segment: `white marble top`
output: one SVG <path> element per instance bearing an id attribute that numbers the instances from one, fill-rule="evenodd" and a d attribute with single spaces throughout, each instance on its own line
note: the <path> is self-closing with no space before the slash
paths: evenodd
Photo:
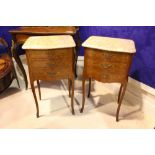
<path id="1" fill-rule="evenodd" d="M 54 35 L 52 36 L 39 36 L 29 37 L 26 41 L 22 47 L 24 49 L 55 49 L 66 48 L 70 48 L 75 47 L 75 43 L 72 36 L 66 35 Z"/>
<path id="2" fill-rule="evenodd" d="M 114 38 L 106 37 L 96 36 L 92 36 L 88 38 L 82 45 L 84 47 L 97 49 L 102 50 L 112 51 L 116 52 L 120 52 L 135 53 L 136 51 L 135 44 L 133 40 L 126 39 Z"/>

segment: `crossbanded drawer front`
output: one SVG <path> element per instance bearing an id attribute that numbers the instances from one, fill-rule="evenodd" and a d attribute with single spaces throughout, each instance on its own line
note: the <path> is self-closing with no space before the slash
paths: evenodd
<path id="1" fill-rule="evenodd" d="M 39 61 L 34 61 L 29 65 L 34 69 L 42 69 L 40 68 L 44 69 L 42 68 L 49 69 L 58 69 L 65 68 L 69 68 L 73 65 L 72 64 L 71 60 L 61 60 L 57 61 L 53 60 L 54 61 L 50 60 L 46 60 L 48 61 L 42 60 L 41 62 Z"/>
<path id="2" fill-rule="evenodd" d="M 91 74 L 98 73 L 110 73 L 119 74 L 117 73 L 122 74 L 127 74 L 128 68 L 129 67 L 128 64 L 114 63 L 106 62 L 98 64 L 100 63 L 97 63 L 91 62 L 85 65 L 87 65 L 86 69 L 87 67 L 87 72 Z"/>
<path id="3" fill-rule="evenodd" d="M 63 72 L 61 69 L 60 71 L 54 70 L 43 70 L 33 71 L 33 73 L 32 74 L 34 79 L 47 80 L 61 79 L 71 77 L 71 72 L 70 71 L 66 69 L 67 70 L 63 69 Z"/>
<path id="4" fill-rule="evenodd" d="M 101 82 L 106 82 L 104 83 L 113 82 L 121 82 L 126 80 L 127 76 L 122 74 L 115 74 L 104 73 L 100 74 L 93 74 L 91 77 Z"/>
<path id="5" fill-rule="evenodd" d="M 119 52 L 115 52 L 103 51 L 99 50 L 89 49 L 90 50 L 86 50 L 86 54 L 84 55 L 88 58 L 87 59 L 91 60 L 96 61 L 96 63 L 100 61 L 100 62 L 102 61 L 117 62 L 128 63 L 131 59 L 131 54 Z"/>
<path id="6" fill-rule="evenodd" d="M 60 49 L 57 49 L 53 50 L 32 50 L 28 51 L 28 52 L 30 59 L 36 60 L 51 59 L 51 60 L 54 59 L 67 59 L 71 57 L 72 55 L 72 49 L 62 49 L 64 50 Z"/>

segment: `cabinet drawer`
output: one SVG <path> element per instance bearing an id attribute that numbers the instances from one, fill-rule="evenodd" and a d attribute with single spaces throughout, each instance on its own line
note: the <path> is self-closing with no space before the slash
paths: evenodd
<path id="1" fill-rule="evenodd" d="M 126 80 L 127 76 L 128 75 L 123 74 L 119 74 L 107 73 L 97 73 L 99 74 L 94 74 L 91 76 L 92 78 L 101 82 L 109 83 L 108 82 L 110 83 L 111 82 L 121 82 L 125 80 Z"/>
<path id="2" fill-rule="evenodd" d="M 71 71 L 68 69 L 59 70 L 59 71 L 55 69 L 47 69 L 43 68 L 45 69 L 40 69 L 36 71 L 34 71 L 30 74 L 32 74 L 34 79 L 37 80 L 37 79 L 44 80 L 53 80 L 67 78 L 71 76 L 72 75 L 72 71 Z"/>
<path id="3" fill-rule="evenodd" d="M 103 62 L 101 61 L 105 62 L 107 61 L 110 62 L 116 62 L 127 63 L 131 60 L 132 54 L 119 52 L 115 52 L 105 51 L 93 49 L 86 49 L 85 51 L 85 55 L 87 58 L 87 60 L 92 61 L 97 63 L 99 62 Z"/>
<path id="4" fill-rule="evenodd" d="M 93 62 L 88 63 L 84 64 L 87 66 L 84 68 L 87 68 L 87 72 L 91 74 L 100 73 L 108 73 L 119 74 L 117 73 L 122 74 L 127 74 L 128 72 L 129 66 L 128 64 L 120 63 L 103 62 L 101 63 L 97 62 L 99 63 Z"/>
<path id="5" fill-rule="evenodd" d="M 27 52 L 29 56 L 30 59 L 35 60 L 40 60 L 47 59 L 45 60 L 50 59 L 52 60 L 57 59 L 66 59 L 71 58 L 73 52 L 71 51 L 74 49 L 70 49 L 71 48 L 67 49 L 63 49 L 47 50 L 28 50 Z"/>
<path id="6" fill-rule="evenodd" d="M 33 70 L 42 68 L 46 68 L 49 69 L 47 68 L 51 69 L 49 68 L 54 69 L 69 68 L 71 67 L 73 62 L 70 60 L 52 60 L 46 59 L 48 60 L 44 60 L 38 61 L 39 60 L 33 61 L 32 62 L 30 65 L 32 69 L 33 67 Z"/>

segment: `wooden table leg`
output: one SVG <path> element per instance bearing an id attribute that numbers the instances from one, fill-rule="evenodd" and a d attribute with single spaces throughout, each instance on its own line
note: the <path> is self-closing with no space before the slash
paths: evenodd
<path id="1" fill-rule="evenodd" d="M 88 95 L 88 99 L 90 97 L 91 87 L 91 78 L 89 78 L 89 82 Z"/>
<path id="2" fill-rule="evenodd" d="M 20 88 L 20 86 L 17 74 L 15 68 L 12 58 L 12 51 L 11 53 L 12 50 L 13 49 L 9 50 L 8 49 L 7 53 L 10 58 L 11 58 L 13 66 L 13 72 L 12 70 L 14 78 L 16 78 L 17 83 L 19 88 Z M 13 43 L 12 46 L 14 45 Z"/>
<path id="3" fill-rule="evenodd" d="M 39 107 L 36 95 L 34 85 L 34 81 L 30 81 L 31 85 L 32 92 L 35 100 L 36 108 L 37 111 L 36 116 L 38 119 L 39 115 Z"/>
<path id="4" fill-rule="evenodd" d="M 71 82 L 72 83 L 71 86 L 72 84 L 72 89 L 71 100 L 71 104 L 72 114 L 74 115 L 75 114 L 74 109 L 74 77 Z"/>
<path id="5" fill-rule="evenodd" d="M 18 51 L 18 46 L 15 45 L 13 49 L 13 56 L 22 73 L 24 78 L 25 84 L 26 89 L 28 89 L 28 83 L 26 73 L 22 63 L 20 59 L 17 51 Z"/>
<path id="6" fill-rule="evenodd" d="M 39 93 L 39 98 L 41 101 L 41 92 L 39 80 L 37 80 L 37 85 Z"/>
<path id="7" fill-rule="evenodd" d="M 20 87 L 20 86 L 17 74 L 15 70 L 14 65 L 13 66 L 13 74 L 16 79 L 19 89 Z"/>
<path id="8" fill-rule="evenodd" d="M 82 82 L 82 92 L 83 96 L 82 103 L 82 107 L 80 111 L 82 113 L 83 113 L 85 102 L 85 77 Z"/>
<path id="9" fill-rule="evenodd" d="M 119 103 L 120 97 L 122 92 L 123 84 L 121 84 L 118 96 L 118 102 L 116 103 Z"/>
<path id="10" fill-rule="evenodd" d="M 123 89 L 121 94 L 120 97 L 118 104 L 118 106 L 116 116 L 116 120 L 118 123 L 119 119 L 119 113 L 122 101 L 124 97 L 126 89 L 127 83 L 127 82 L 123 84 L 122 85 L 122 89 Z"/>
<path id="11" fill-rule="evenodd" d="M 77 37 L 76 41 L 76 45 L 75 50 L 76 48 L 75 55 L 75 76 L 77 79 L 77 63 L 78 59 L 79 51 L 81 44 L 80 35 L 79 28 L 77 28 L 77 34 L 76 32 Z"/>
<path id="12" fill-rule="evenodd" d="M 78 49 L 76 45 L 74 56 L 74 75 L 76 79 L 77 77 L 77 67 L 78 53 Z"/>
<path id="13" fill-rule="evenodd" d="M 69 97 L 71 97 L 71 81 L 72 80 L 68 79 L 68 85 L 69 93 Z"/>

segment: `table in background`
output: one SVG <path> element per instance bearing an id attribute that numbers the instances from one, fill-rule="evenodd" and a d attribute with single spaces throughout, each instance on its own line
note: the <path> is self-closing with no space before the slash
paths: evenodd
<path id="1" fill-rule="evenodd" d="M 74 26 L 26 26 L 28 27 L 24 26 L 13 30 L 8 31 L 11 33 L 13 41 L 12 50 L 13 56 L 21 71 L 23 75 L 25 83 L 26 89 L 28 88 L 28 83 L 26 73 L 22 63 L 19 56 L 18 50 L 20 46 L 20 45 L 24 44 L 24 43 L 29 37 L 33 36 L 58 35 L 70 35 L 74 37 L 77 33 L 76 46 L 76 52 L 75 67 L 77 63 L 78 52 L 80 45 L 79 28 Z M 75 68 L 75 77 L 76 75 L 76 66 Z"/>
<path id="2" fill-rule="evenodd" d="M 11 85 L 13 79 L 16 78 L 18 86 L 19 86 L 19 82 L 18 79 L 14 66 L 11 55 L 10 49 L 8 47 L 8 43 L 5 41 L 6 40 L 0 37 L 0 93 L 2 92 L 6 89 Z"/>

